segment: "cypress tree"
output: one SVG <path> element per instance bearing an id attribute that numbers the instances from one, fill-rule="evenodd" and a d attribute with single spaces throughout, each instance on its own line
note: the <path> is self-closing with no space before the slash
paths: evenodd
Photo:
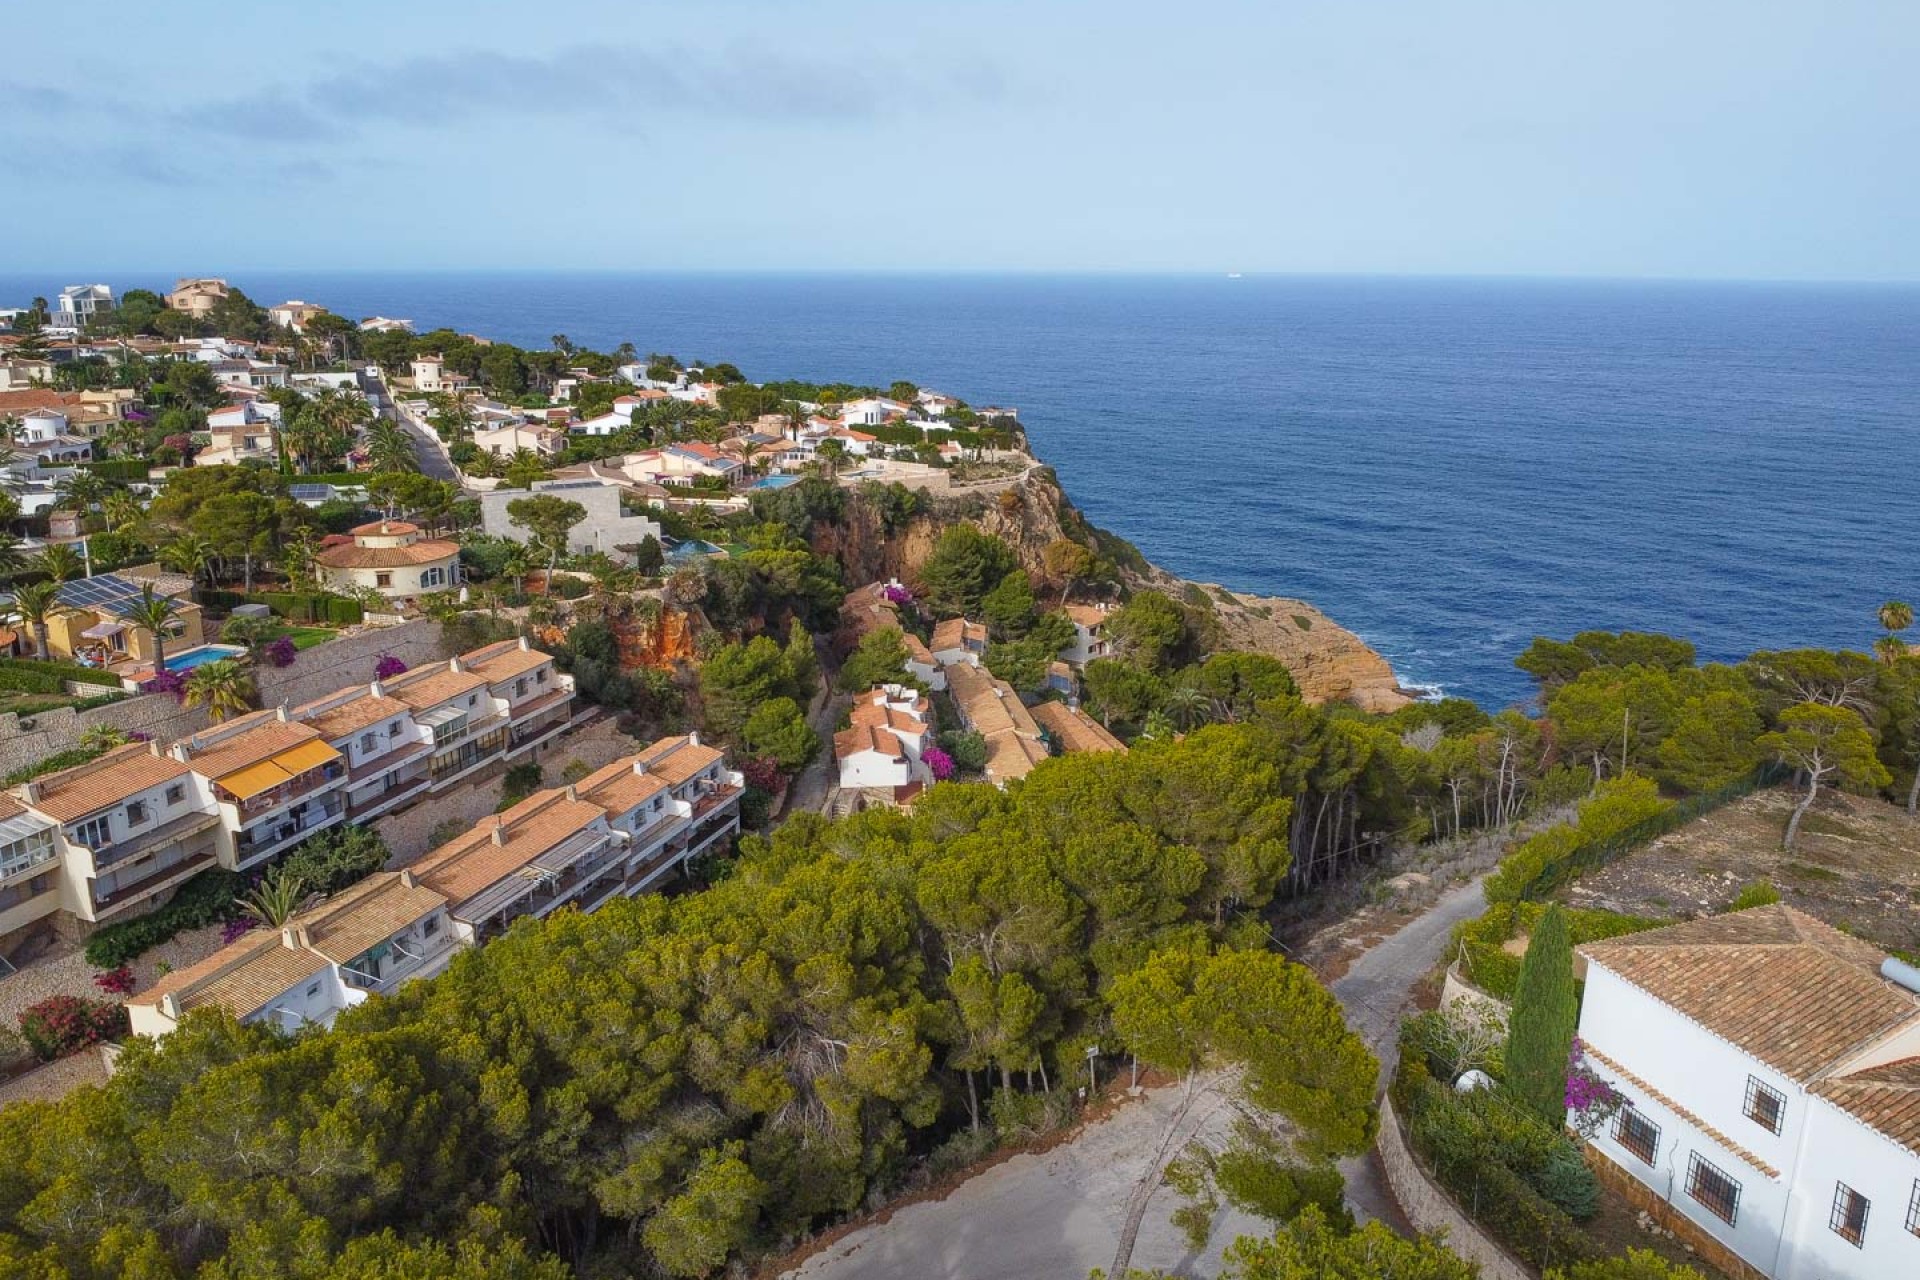
<path id="1" fill-rule="evenodd" d="M 1506 1055 L 1506 1088 L 1510 1096 L 1557 1131 L 1564 1126 L 1566 1077 L 1577 1018 L 1570 939 L 1562 911 L 1557 904 L 1549 906 L 1536 924 L 1522 963 L 1510 1019 Z"/>

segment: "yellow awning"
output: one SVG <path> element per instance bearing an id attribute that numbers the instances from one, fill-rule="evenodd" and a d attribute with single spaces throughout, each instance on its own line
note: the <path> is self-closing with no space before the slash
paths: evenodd
<path id="1" fill-rule="evenodd" d="M 286 771 L 287 775 L 294 776 L 340 759 L 340 753 L 325 743 L 317 740 L 307 742 L 272 757 L 269 762 Z"/>
<path id="2" fill-rule="evenodd" d="M 289 775 L 272 761 L 266 761 L 245 768 L 235 773 L 219 779 L 219 785 L 240 800 L 245 800 L 287 781 Z"/>

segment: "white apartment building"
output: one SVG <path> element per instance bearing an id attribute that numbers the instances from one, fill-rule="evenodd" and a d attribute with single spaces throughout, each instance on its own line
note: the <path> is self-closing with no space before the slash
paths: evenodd
<path id="1" fill-rule="evenodd" d="M 347 761 L 311 725 L 295 722 L 283 706 L 232 719 L 174 743 L 169 754 L 209 783 L 220 815 L 221 864 L 242 872 L 262 864 L 317 832 L 346 820 Z"/>
<path id="2" fill-rule="evenodd" d="M 523 637 L 483 647 L 441 663 L 419 667 L 381 683 L 383 694 L 407 706 L 433 745 L 427 763 L 431 791 L 441 791 L 496 760 L 533 754 L 572 723 L 573 677 L 556 671 L 551 656 L 533 649 Z"/>
<path id="3" fill-rule="evenodd" d="M 109 285 L 95 283 L 65 286 L 54 300 L 52 323 L 57 327 L 83 329 L 89 320 L 97 314 L 111 312 L 117 303 Z"/>
<path id="4" fill-rule="evenodd" d="M 896 793 L 912 785 L 933 780 L 922 756 L 932 740 L 928 703 L 916 690 L 895 683 L 871 690 L 856 700 L 850 711 L 850 726 L 834 735 L 834 748 L 841 790 L 885 790 Z"/>
<path id="5" fill-rule="evenodd" d="M 1592 1143 L 1607 1165 L 1642 1190 L 1635 1198 L 1688 1236 L 1705 1259 L 1731 1274 L 1786 1280 L 1883 1280 L 1920 1274 L 1920 997 L 1910 986 L 1920 975 L 1886 959 L 1876 948 L 1785 905 L 1772 905 L 1583 945 L 1587 974 L 1579 1032 L 1591 1064 L 1628 1102 Z"/>

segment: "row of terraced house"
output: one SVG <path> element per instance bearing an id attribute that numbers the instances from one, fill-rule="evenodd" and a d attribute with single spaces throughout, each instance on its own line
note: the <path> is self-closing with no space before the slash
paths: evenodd
<path id="1" fill-rule="evenodd" d="M 317 831 L 343 823 L 363 823 L 455 786 L 490 764 L 530 756 L 573 721 L 573 680 L 523 639 L 495 644 L 296 707 L 265 710 L 230 720 L 168 745 L 136 742 L 0 793 L 0 956 L 33 931 L 54 928 L 70 936 L 145 912 L 197 872 L 216 866 L 243 872 L 261 867 Z"/>

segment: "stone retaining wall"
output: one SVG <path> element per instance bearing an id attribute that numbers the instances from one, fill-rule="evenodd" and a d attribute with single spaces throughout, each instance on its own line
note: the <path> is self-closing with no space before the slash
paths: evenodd
<path id="1" fill-rule="evenodd" d="M 205 708 L 184 708 L 170 695 L 141 695 L 81 712 L 63 708 L 22 716 L 11 713 L 0 714 L 0 777 L 31 766 L 52 755 L 78 747 L 86 730 L 105 725 L 128 732 L 142 732 L 164 744 L 198 731 L 210 723 Z"/>
<path id="2" fill-rule="evenodd" d="M 1461 1002 L 1471 1002 L 1489 1010 L 1501 1026 L 1505 1027 L 1510 1011 L 1510 1004 L 1470 983 L 1461 977 L 1456 964 L 1449 967 L 1446 972 L 1440 1002 L 1441 1007 L 1445 1008 Z"/>
<path id="3" fill-rule="evenodd" d="M 1380 1104 L 1379 1127 L 1376 1144 L 1392 1193 L 1413 1226 L 1423 1233 L 1442 1233 L 1450 1250 L 1479 1266 L 1482 1280 L 1533 1280 L 1533 1274 L 1462 1213 L 1444 1191 L 1427 1177 L 1402 1137 L 1390 1100 L 1383 1097 Z"/>
<path id="4" fill-rule="evenodd" d="M 366 628 L 353 635 L 339 638 L 300 652 L 292 665 L 281 669 L 262 664 L 255 668 L 255 683 L 262 707 L 275 707 L 284 702 L 290 708 L 318 699 L 349 686 L 370 683 L 381 656 L 390 654 L 413 667 L 443 659 L 441 627 L 438 622 L 422 619 L 391 627 Z"/>

